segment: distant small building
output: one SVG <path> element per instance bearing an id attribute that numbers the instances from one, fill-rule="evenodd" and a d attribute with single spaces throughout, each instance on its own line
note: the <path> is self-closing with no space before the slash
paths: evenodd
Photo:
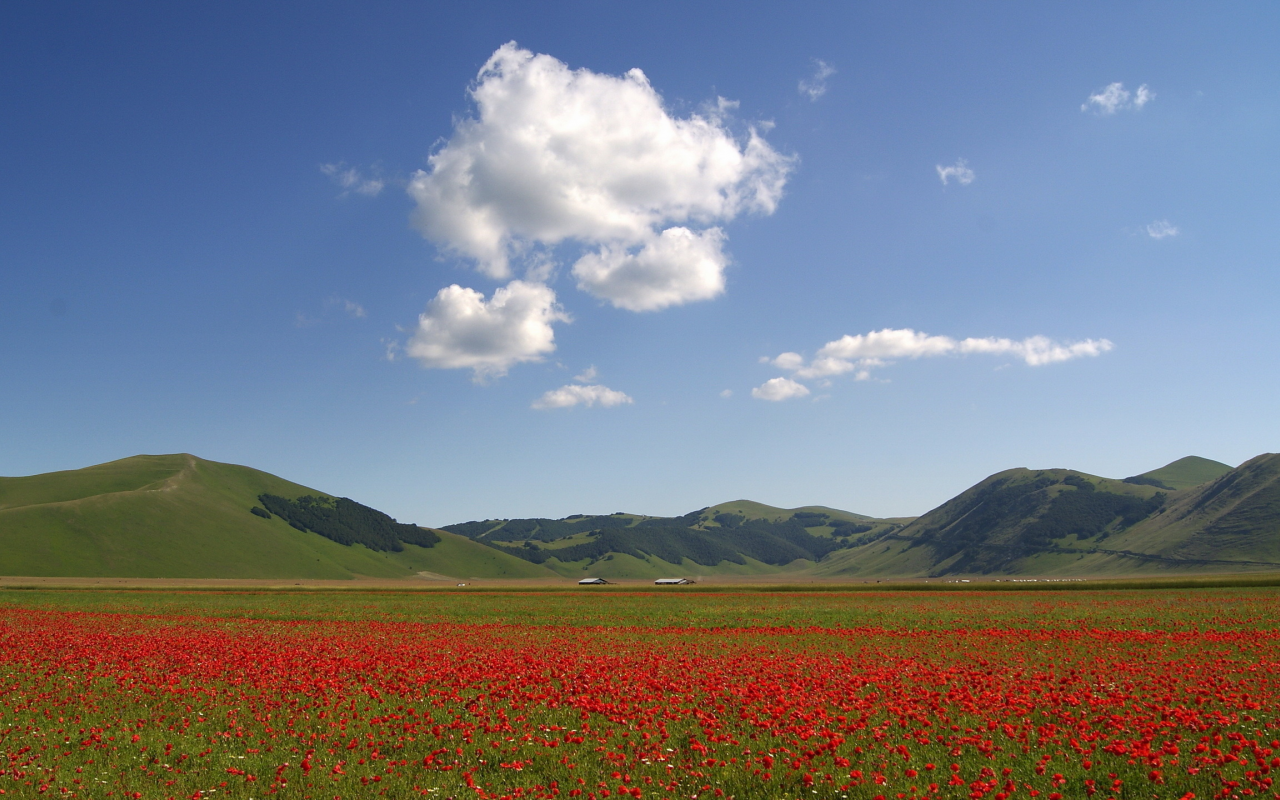
<path id="1" fill-rule="evenodd" d="M 578 581 L 578 585 L 608 585 L 610 582 L 602 578 L 585 578 Z"/>
<path id="2" fill-rule="evenodd" d="M 663 578 L 655 580 L 655 585 L 690 585 L 694 584 L 694 581 L 683 578 Z"/>

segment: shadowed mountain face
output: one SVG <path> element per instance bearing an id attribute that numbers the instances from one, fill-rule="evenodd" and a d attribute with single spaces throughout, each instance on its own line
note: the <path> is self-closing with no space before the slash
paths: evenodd
<path id="1" fill-rule="evenodd" d="M 926 547 L 932 551 L 933 564 L 928 574 L 985 573 L 1016 571 L 1018 561 L 1047 550 L 1100 541 L 1127 529 L 1159 509 L 1166 500 L 1166 494 L 1153 487 L 1132 485 L 1065 470 L 1032 470 L 1018 469 L 999 473 L 915 521 L 899 535 L 911 548 Z"/>
<path id="2" fill-rule="evenodd" d="M 1252 561 L 1280 563 L 1280 454 L 1263 454 L 1207 483 L 1176 493 L 1161 511 L 1133 528 L 1121 542 L 1126 545 L 1169 558 L 1196 561 Z"/>
<path id="3" fill-rule="evenodd" d="M 1189 458 L 1134 478 L 1117 481 L 1067 470 L 1009 470 L 992 476 L 881 541 L 847 552 L 837 553 L 814 569 L 820 574 L 853 576 L 1080 575 L 1162 572 L 1280 570 L 1280 456 L 1266 454 L 1233 469 L 1207 459 Z"/>

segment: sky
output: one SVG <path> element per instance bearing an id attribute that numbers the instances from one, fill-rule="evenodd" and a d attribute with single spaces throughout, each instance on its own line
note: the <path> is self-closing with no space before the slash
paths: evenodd
<path id="1" fill-rule="evenodd" d="M 0 8 L 0 476 L 73 469 L 143 453 L 182 453 L 255 467 L 420 524 L 622 511 L 671 516 L 740 497 L 783 507 L 817 504 L 878 516 L 920 515 L 992 473 L 1021 465 L 1124 478 L 1192 454 L 1236 464 L 1279 447 L 1280 235 L 1280 5 L 1253 3 L 358 3 L 78 4 L 16 1 Z"/>

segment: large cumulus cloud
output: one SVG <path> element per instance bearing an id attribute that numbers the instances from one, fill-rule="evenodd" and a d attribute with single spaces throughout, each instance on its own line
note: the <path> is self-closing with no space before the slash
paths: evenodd
<path id="1" fill-rule="evenodd" d="M 509 42 L 498 49 L 481 69 L 471 91 L 477 115 L 457 122 L 453 135 L 413 177 L 407 190 L 416 202 L 414 223 L 427 238 L 474 263 L 482 273 L 499 280 L 512 276 L 512 262 L 534 251 L 572 240 L 587 250 L 572 268 L 581 288 L 621 308 L 645 311 L 714 297 L 723 291 L 727 257 L 720 225 L 746 212 L 771 213 L 779 202 L 791 163 L 751 128 L 738 138 L 729 130 L 724 115 L 728 103 L 683 118 L 673 117 L 640 69 L 616 77 L 570 67 L 549 55 L 536 55 Z"/>

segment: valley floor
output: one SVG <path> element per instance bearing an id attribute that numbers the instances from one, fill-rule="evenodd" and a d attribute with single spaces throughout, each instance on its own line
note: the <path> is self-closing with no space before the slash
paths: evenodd
<path id="1" fill-rule="evenodd" d="M 0 576 L 0 590 L 52 589 L 149 590 L 180 589 L 205 590 L 306 590 L 422 592 L 467 590 L 540 591 L 570 590 L 576 592 L 651 591 L 661 593 L 720 591 L 877 591 L 939 589 L 944 591 L 1145 588 L 1215 586 L 1280 586 L 1280 571 L 1266 572 L 1154 575 L 1147 573 L 1064 576 L 981 576 L 950 578 L 860 578 L 815 576 L 807 574 L 719 575 L 692 578 L 693 585 L 656 587 L 650 578 L 611 578 L 606 586 L 579 586 L 575 580 L 564 578 L 455 578 L 439 575 L 420 575 L 405 579 L 360 577 L 350 580 L 284 579 L 232 579 Z"/>

